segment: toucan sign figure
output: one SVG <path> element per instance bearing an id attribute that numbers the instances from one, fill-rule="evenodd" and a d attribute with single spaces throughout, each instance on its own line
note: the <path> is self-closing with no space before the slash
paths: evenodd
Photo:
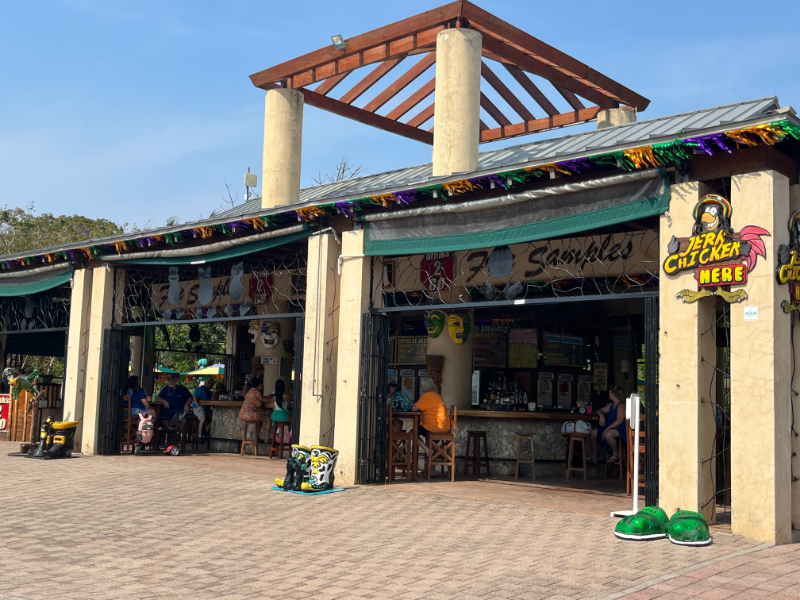
<path id="1" fill-rule="evenodd" d="M 766 257 L 766 246 L 763 237 L 771 234 L 765 229 L 752 225 L 745 227 L 736 234 L 730 224 L 732 208 L 727 199 L 715 194 L 708 194 L 698 201 L 693 212 L 695 222 L 691 237 L 685 238 L 672 237 L 668 245 L 668 256 L 662 265 L 667 275 L 673 275 L 682 271 L 695 269 L 699 290 L 681 290 L 676 297 L 687 303 L 695 302 L 701 298 L 717 295 L 729 303 L 744 301 L 748 296 L 744 289 L 730 290 L 730 286 L 742 286 L 746 284 L 748 275 L 755 267 L 759 256 Z"/>

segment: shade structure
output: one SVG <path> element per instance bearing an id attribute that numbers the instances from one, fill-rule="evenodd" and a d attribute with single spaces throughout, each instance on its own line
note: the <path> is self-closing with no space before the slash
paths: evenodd
<path id="1" fill-rule="evenodd" d="M 154 368 L 154 372 L 159 373 L 169 374 L 173 373 L 176 374 L 180 374 L 180 371 L 175 370 L 165 367 L 156 365 Z"/>
<path id="2" fill-rule="evenodd" d="M 181 375 L 190 376 L 209 376 L 224 375 L 224 365 L 220 364 L 216 364 L 204 368 L 189 372 L 183 373 Z"/>
<path id="3" fill-rule="evenodd" d="M 66 284 L 71 280 L 74 270 L 71 265 L 66 265 L 65 267 L 51 270 L 50 269 L 28 276 L 13 277 L 9 276 L 0 277 L 0 297 L 13 297 L 29 295 L 44 291 Z"/>

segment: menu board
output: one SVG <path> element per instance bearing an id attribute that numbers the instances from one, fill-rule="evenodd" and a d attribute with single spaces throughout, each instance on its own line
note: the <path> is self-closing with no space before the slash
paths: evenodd
<path id="1" fill-rule="evenodd" d="M 427 352 L 428 336 L 422 337 L 397 337 L 396 358 L 396 364 L 401 365 L 410 365 L 425 364 Z"/>
<path id="2" fill-rule="evenodd" d="M 509 330 L 509 368 L 515 368 L 532 369 L 537 367 L 538 359 L 538 340 L 537 331 L 534 327 L 527 329 L 513 329 Z"/>
<path id="3" fill-rule="evenodd" d="M 584 361 L 584 339 L 580 337 L 543 332 L 543 351 L 544 363 L 548 366 L 564 366 L 581 367 L 585 366 Z"/>
<path id="4" fill-rule="evenodd" d="M 483 331 L 481 332 L 473 333 L 472 346 L 473 366 L 477 369 L 505 369 L 508 356 L 508 335 L 503 331 Z"/>

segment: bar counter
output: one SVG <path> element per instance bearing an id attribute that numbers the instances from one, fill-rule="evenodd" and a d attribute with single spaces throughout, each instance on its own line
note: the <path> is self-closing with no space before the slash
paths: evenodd
<path id="1" fill-rule="evenodd" d="M 581 420 L 589 422 L 596 421 L 598 415 L 556 412 L 522 412 L 487 410 L 468 410 L 457 411 L 456 455 L 460 458 L 464 456 L 467 435 L 467 431 L 486 431 L 490 462 L 490 475 L 514 475 L 517 448 L 515 432 L 533 434 L 534 440 L 537 477 L 564 476 L 567 456 L 567 445 L 561 433 L 561 428 L 564 422 Z M 530 477 L 530 465 L 521 465 L 520 470 L 520 477 Z M 526 459 L 529 455 L 529 443 L 523 440 L 522 453 Z"/>
<path id="2" fill-rule="evenodd" d="M 212 407 L 213 411 L 213 418 L 211 423 L 210 442 L 210 449 L 217 452 L 236 453 L 240 451 L 243 430 L 242 423 L 239 419 L 239 413 L 244 401 L 216 400 L 207 401 L 200 401 L 200 405 Z M 266 442 L 268 431 L 263 425 L 259 438 L 261 442 L 258 447 L 259 455 L 269 455 L 269 447 Z M 253 435 L 253 429 L 251 426 L 249 436 L 251 440 Z M 252 454 L 252 447 L 246 451 Z"/>

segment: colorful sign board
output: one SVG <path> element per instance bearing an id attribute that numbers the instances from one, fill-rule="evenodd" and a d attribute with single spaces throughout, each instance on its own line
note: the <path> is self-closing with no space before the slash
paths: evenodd
<path id="1" fill-rule="evenodd" d="M 800 309 L 800 211 L 796 211 L 791 215 L 788 225 L 790 236 L 790 241 L 788 245 L 781 244 L 778 249 L 776 276 L 779 285 L 790 285 L 790 300 L 782 302 L 781 306 L 786 314 Z"/>
<path id="2" fill-rule="evenodd" d="M 8 432 L 10 425 L 10 405 L 11 399 L 10 395 L 0 395 L 0 433 Z"/>

